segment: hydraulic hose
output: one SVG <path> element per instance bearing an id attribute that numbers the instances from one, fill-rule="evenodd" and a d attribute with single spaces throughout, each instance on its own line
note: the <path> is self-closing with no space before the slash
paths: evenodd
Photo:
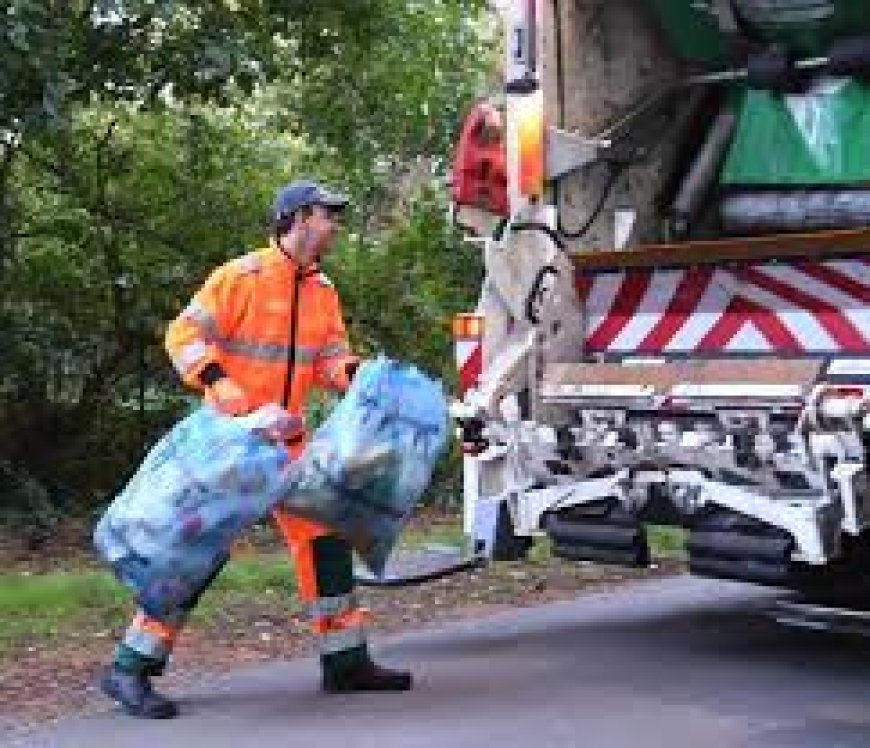
<path id="1" fill-rule="evenodd" d="M 482 568 L 487 565 L 488 559 L 481 555 L 476 555 L 457 563 L 415 575 L 403 577 L 393 577 L 389 576 L 381 578 L 371 576 L 359 575 L 355 577 L 356 584 L 362 587 L 377 588 L 399 588 L 415 586 L 431 582 L 460 573 L 473 571 Z"/>

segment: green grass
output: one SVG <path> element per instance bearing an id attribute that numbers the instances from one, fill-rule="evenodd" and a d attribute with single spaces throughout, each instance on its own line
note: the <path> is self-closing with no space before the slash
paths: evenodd
<path id="1" fill-rule="evenodd" d="M 441 545 L 460 546 L 466 541 L 462 529 L 461 521 L 457 519 L 456 523 L 436 523 L 428 526 L 411 528 L 405 531 L 400 538 L 400 546 L 407 548 L 418 548 L 428 545 Z"/>
<path id="2" fill-rule="evenodd" d="M 239 556 L 232 559 L 219 576 L 211 589 L 215 592 L 249 592 L 253 594 L 277 591 L 288 593 L 296 588 L 287 553 L 281 552 Z"/>
<path id="3" fill-rule="evenodd" d="M 84 572 L 60 572 L 37 576 L 0 574 L 0 654 L 22 639 L 49 637 L 78 632 L 84 629 L 97 631 L 113 625 L 120 620 L 129 604 L 129 596 L 109 573 L 88 571 Z"/>
<path id="4" fill-rule="evenodd" d="M 685 555 L 686 530 L 680 527 L 653 525 L 647 525 L 648 540 L 653 557 L 681 557 Z"/>
<path id="5" fill-rule="evenodd" d="M 0 657 L 22 641 L 64 636 L 93 634 L 123 625 L 132 612 L 132 596 L 110 573 L 98 571 L 69 571 L 39 575 L 19 574 L 0 574 Z M 233 558 L 204 597 L 196 615 L 199 619 L 224 606 L 229 599 L 237 601 L 269 594 L 284 595 L 288 601 L 295 587 L 292 573 L 286 554 L 274 553 Z"/>

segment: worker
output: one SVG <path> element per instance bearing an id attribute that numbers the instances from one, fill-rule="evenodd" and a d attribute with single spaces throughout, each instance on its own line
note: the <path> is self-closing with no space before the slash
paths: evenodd
<path id="1" fill-rule="evenodd" d="M 217 268 L 185 309 L 168 327 L 165 343 L 173 364 L 185 383 L 203 393 L 205 400 L 226 415 L 242 415 L 268 403 L 281 403 L 296 426 L 286 438 L 291 457 L 301 454 L 306 438 L 303 408 L 312 386 L 345 392 L 359 361 L 349 350 L 337 293 L 317 264 L 333 243 L 347 199 L 312 181 L 295 181 L 278 191 L 273 206 L 273 234 L 268 247 L 237 258 Z M 406 691 L 412 686 L 411 674 L 378 667 L 370 657 L 365 638 L 366 611 L 359 606 L 355 595 L 350 544 L 315 523 L 291 516 L 280 508 L 273 510 L 273 518 L 291 554 L 299 596 L 306 606 L 320 644 L 323 690 L 327 692 Z M 150 677 L 162 673 L 181 627 L 208 583 L 173 615 L 157 618 L 140 608 L 127 630 L 102 681 L 102 690 L 132 715 L 147 718 L 170 718 L 178 714 L 176 703 L 153 690 Z M 217 563 L 209 583 L 218 574 L 226 558 Z"/>

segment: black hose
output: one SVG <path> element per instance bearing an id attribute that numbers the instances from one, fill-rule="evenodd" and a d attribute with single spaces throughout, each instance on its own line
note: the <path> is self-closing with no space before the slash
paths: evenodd
<path id="1" fill-rule="evenodd" d="M 599 217 L 623 169 L 608 163 L 607 166 L 609 171 L 607 179 L 597 202 L 585 222 L 576 230 L 570 231 L 565 228 L 561 218 L 562 212 L 558 204 L 558 191 L 556 192 L 557 220 L 557 228 L 561 236 L 569 240 L 581 239 L 585 236 Z"/>
<path id="2" fill-rule="evenodd" d="M 492 238 L 496 241 L 500 241 L 503 236 L 505 231 L 509 224 L 509 220 L 506 218 L 502 218 L 499 222 L 493 233 L 493 237 Z"/>
<path id="3" fill-rule="evenodd" d="M 398 588 L 415 586 L 438 580 L 459 573 L 472 571 L 482 568 L 489 562 L 485 556 L 474 556 L 459 563 L 420 574 L 406 577 L 389 577 L 383 578 L 360 576 L 355 577 L 356 584 L 363 587 L 378 588 Z"/>
<path id="4" fill-rule="evenodd" d="M 566 251 L 565 243 L 559 233 L 544 223 L 532 222 L 522 222 L 514 224 L 510 224 L 511 231 L 519 232 L 528 231 L 540 231 L 546 234 L 556 245 L 560 251 Z M 501 239 L 501 233 L 497 238 Z"/>
<path id="5" fill-rule="evenodd" d="M 538 299 L 545 280 L 550 275 L 558 277 L 559 273 L 558 269 L 553 266 L 548 264 L 541 267 L 537 274 L 531 290 L 526 300 L 525 308 L 527 320 L 533 324 L 538 325 L 541 320 L 536 307 L 536 303 Z"/>

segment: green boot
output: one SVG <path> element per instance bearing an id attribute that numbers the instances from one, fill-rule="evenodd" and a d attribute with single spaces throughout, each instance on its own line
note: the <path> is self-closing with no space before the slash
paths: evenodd
<path id="1" fill-rule="evenodd" d="M 149 677 L 162 673 L 166 663 L 144 656 L 122 643 L 117 649 L 112 666 L 106 670 L 101 680 L 100 686 L 103 693 L 116 702 L 131 716 L 149 719 L 169 719 L 178 715 L 178 707 L 173 701 L 154 691 Z"/>

